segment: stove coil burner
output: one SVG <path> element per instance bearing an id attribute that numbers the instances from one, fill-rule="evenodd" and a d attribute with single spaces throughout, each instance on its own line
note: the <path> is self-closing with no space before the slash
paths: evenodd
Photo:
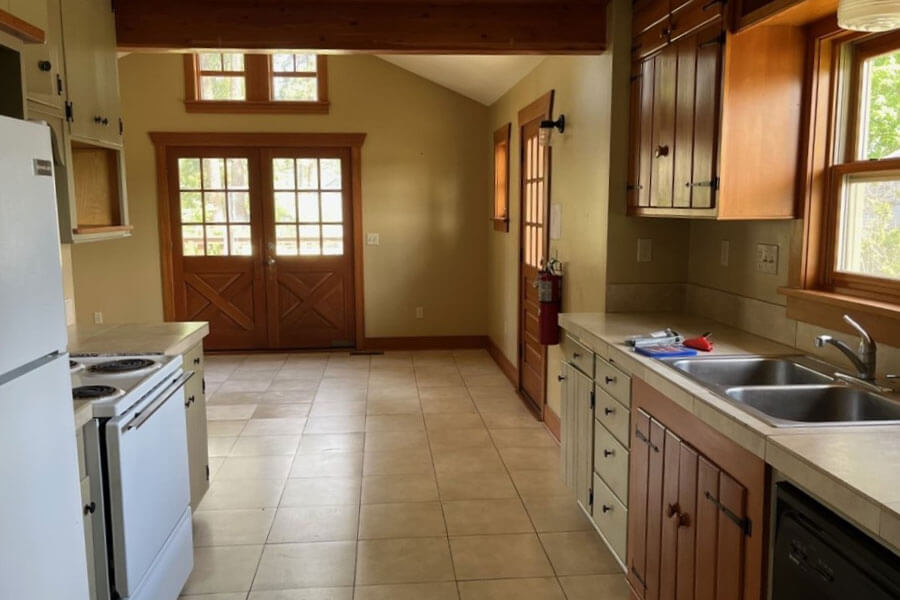
<path id="1" fill-rule="evenodd" d="M 80 386 L 73 389 L 73 398 L 77 400 L 88 400 L 105 398 L 114 396 L 120 393 L 119 389 L 115 387 L 106 385 L 89 385 L 85 386 Z"/>
<path id="2" fill-rule="evenodd" d="M 91 373 L 106 374 L 120 374 L 143 370 L 154 366 L 156 363 L 152 360 L 140 358 L 133 358 L 131 359 L 119 359 L 101 363 L 92 366 L 88 369 Z"/>

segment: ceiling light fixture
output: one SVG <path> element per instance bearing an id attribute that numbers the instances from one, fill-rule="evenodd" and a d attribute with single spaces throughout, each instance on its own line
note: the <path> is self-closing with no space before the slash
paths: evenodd
<path id="1" fill-rule="evenodd" d="M 839 26 L 844 29 L 868 32 L 882 32 L 900 28 L 900 3 L 896 0 L 840 0 L 837 14 Z"/>
<path id="2" fill-rule="evenodd" d="M 556 129 L 562 134 L 565 130 L 565 115 L 560 115 L 556 121 L 550 120 L 549 119 L 541 121 L 539 127 L 539 144 L 544 147 L 551 146 L 552 131 Z"/>

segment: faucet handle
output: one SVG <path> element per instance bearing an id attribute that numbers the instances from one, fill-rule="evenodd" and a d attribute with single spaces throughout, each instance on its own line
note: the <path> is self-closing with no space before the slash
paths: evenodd
<path id="1" fill-rule="evenodd" d="M 885 379 L 892 380 L 896 380 L 900 379 L 900 375 L 896 374 L 886 374 L 885 377 Z"/>
<path id="2" fill-rule="evenodd" d="M 833 339 L 832 336 L 826 335 L 820 335 L 815 338 L 814 342 L 816 347 L 820 348 L 824 348 L 829 341 Z"/>
<path id="3" fill-rule="evenodd" d="M 859 334 L 862 339 L 862 342 L 869 345 L 874 345 L 874 342 L 871 336 L 866 329 L 848 314 L 843 314 L 843 320 L 853 328 Z"/>

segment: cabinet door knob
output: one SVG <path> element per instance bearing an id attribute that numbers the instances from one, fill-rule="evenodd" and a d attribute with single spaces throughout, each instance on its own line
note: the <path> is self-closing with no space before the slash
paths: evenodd
<path id="1" fill-rule="evenodd" d="M 581 357 L 581 354 L 577 352 L 573 352 L 572 357 L 573 355 L 573 359 L 577 359 Z"/>
<path id="2" fill-rule="evenodd" d="M 605 458 L 616 455 L 614 450 L 604 449 L 603 454 Z"/>
<path id="3" fill-rule="evenodd" d="M 50 61 L 46 60 L 42 60 L 38 62 L 38 67 L 40 71 L 45 72 L 49 72 L 52 68 L 52 64 Z"/>
<path id="4" fill-rule="evenodd" d="M 613 510 L 613 507 L 609 505 L 605 505 L 605 504 L 601 506 L 601 509 L 604 514 Z"/>
<path id="5" fill-rule="evenodd" d="M 197 357 L 193 359 L 193 364 L 198 365 L 200 364 L 201 360 L 199 357 Z"/>
<path id="6" fill-rule="evenodd" d="M 669 145 L 658 145 L 653 155 L 657 158 L 668 156 L 669 152 Z"/>
<path id="7" fill-rule="evenodd" d="M 558 381 L 562 382 L 563 381 L 567 378 L 566 377 L 562 375 L 558 375 Z"/>
<path id="8" fill-rule="evenodd" d="M 95 512 L 96 508 L 96 504 L 95 502 L 91 502 L 90 504 L 84 506 L 83 510 L 84 514 L 85 515 L 92 514 Z"/>
<path id="9" fill-rule="evenodd" d="M 676 502 L 675 504 L 668 504 L 666 511 L 666 516 L 671 518 L 673 515 L 679 514 L 680 508 Z"/>
<path id="10" fill-rule="evenodd" d="M 605 376 L 604 380 L 607 385 L 612 384 L 616 382 L 616 377 L 614 376 Z"/>
<path id="11" fill-rule="evenodd" d="M 110 123 L 109 122 L 108 118 L 104 117 L 98 115 L 93 118 L 93 120 L 96 124 L 100 124 L 106 126 Z"/>
<path id="12" fill-rule="evenodd" d="M 616 412 L 615 409 L 616 408 L 609 407 L 605 407 L 604 410 L 604 414 L 608 416 L 613 414 Z"/>

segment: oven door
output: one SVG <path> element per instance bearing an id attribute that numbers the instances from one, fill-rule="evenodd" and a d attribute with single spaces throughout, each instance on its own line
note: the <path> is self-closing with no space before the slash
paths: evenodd
<path id="1" fill-rule="evenodd" d="M 186 425 L 184 411 L 184 384 L 194 373 L 189 372 L 179 376 L 160 392 L 151 394 L 123 415 L 110 419 L 105 426 L 108 478 L 108 499 L 114 572 L 112 578 L 115 591 L 122 597 L 128 598 L 138 591 L 151 566 L 182 518 L 189 503 L 189 487 Z"/>

